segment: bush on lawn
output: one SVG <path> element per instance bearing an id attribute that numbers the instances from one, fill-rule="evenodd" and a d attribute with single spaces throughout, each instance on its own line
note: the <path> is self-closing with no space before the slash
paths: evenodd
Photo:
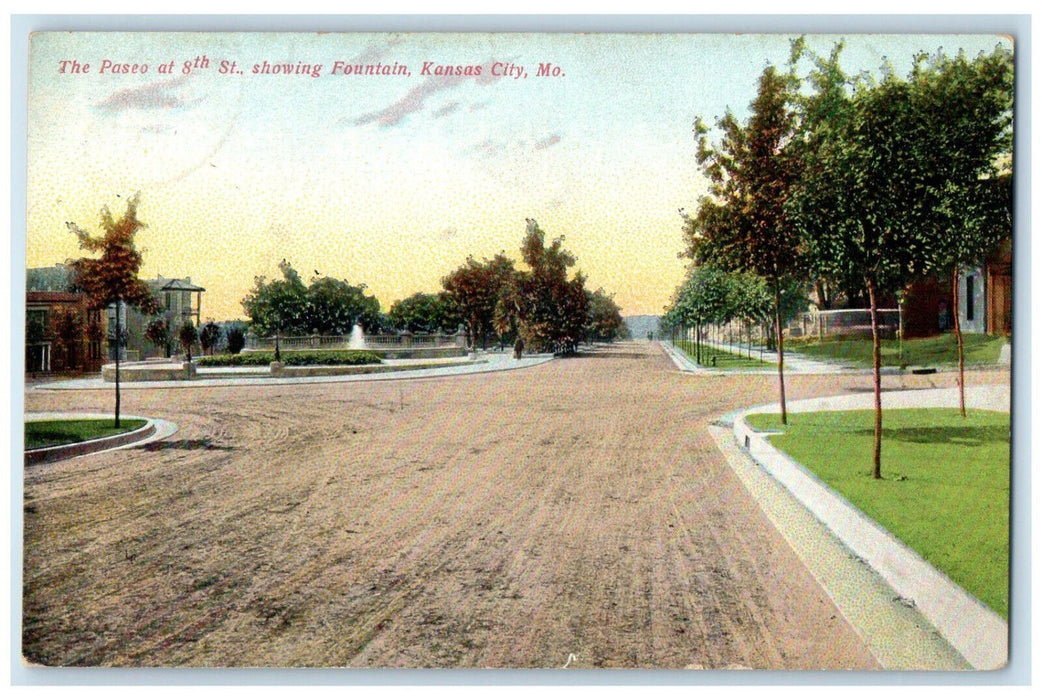
<path id="1" fill-rule="evenodd" d="M 317 351 L 283 352 L 281 360 L 283 364 L 290 366 L 338 365 L 381 364 L 380 358 L 372 352 L 361 350 L 346 350 L 344 351 Z M 266 366 L 274 361 L 274 352 L 251 352 L 232 355 L 228 354 L 203 357 L 198 360 L 199 366 L 212 367 L 253 366 Z"/>

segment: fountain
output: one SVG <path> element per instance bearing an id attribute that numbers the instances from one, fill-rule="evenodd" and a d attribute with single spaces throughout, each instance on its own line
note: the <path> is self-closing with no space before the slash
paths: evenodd
<path id="1" fill-rule="evenodd" d="M 353 327 L 349 339 L 349 348 L 357 350 L 366 349 L 366 344 L 362 327 L 356 323 Z"/>

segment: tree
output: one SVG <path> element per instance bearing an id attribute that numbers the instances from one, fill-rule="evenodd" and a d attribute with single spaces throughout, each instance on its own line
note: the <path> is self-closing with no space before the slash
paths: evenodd
<path id="1" fill-rule="evenodd" d="M 513 286 L 516 274 L 513 261 L 501 253 L 488 260 L 478 261 L 468 256 L 466 263 L 443 278 L 442 284 L 459 318 L 463 320 L 469 333 L 472 347 L 477 347 L 480 342 L 482 348 L 486 348 L 490 336 L 497 333 L 501 338 L 509 327 L 509 323 L 497 323 L 497 307 L 502 313 L 501 299 Z"/>
<path id="2" fill-rule="evenodd" d="M 436 294 L 419 292 L 392 304 L 388 315 L 389 321 L 397 330 L 421 333 L 455 332 L 461 320 L 451 296 L 447 291 Z"/>
<path id="3" fill-rule="evenodd" d="M 225 329 L 225 337 L 227 344 L 227 351 L 231 354 L 238 354 L 245 347 L 246 341 L 246 334 L 244 325 L 240 322 L 234 322 L 227 325 Z"/>
<path id="4" fill-rule="evenodd" d="M 345 335 L 350 333 L 356 323 L 369 333 L 376 332 L 380 327 L 380 302 L 373 296 L 365 293 L 366 284 L 353 285 L 346 281 L 328 277 L 312 278 L 306 294 L 305 327 L 302 332 L 315 332 L 326 335 Z"/>
<path id="5" fill-rule="evenodd" d="M 702 364 L 702 333 L 704 325 L 725 323 L 736 315 L 734 305 L 735 297 L 736 275 L 711 265 L 704 265 L 691 267 L 684 282 L 675 294 L 669 311 L 671 327 L 695 327 L 695 361 Z"/>
<path id="6" fill-rule="evenodd" d="M 796 80 L 792 73 L 782 74 L 770 65 L 761 75 L 756 98 L 750 105 L 751 115 L 744 126 L 730 111 L 716 123 L 721 135 L 717 146 L 709 145 L 709 127 L 699 117 L 695 122 L 698 162 L 709 181 L 709 194 L 701 199 L 696 213 L 692 218 L 684 214 L 688 246 L 687 255 L 699 264 L 710 263 L 724 270 L 755 273 L 764 279 L 770 288 L 774 301 L 781 421 L 787 423 L 785 394 L 782 301 L 783 290 L 792 279 L 803 275 L 800 241 L 797 231 L 789 219 L 787 204 L 799 174 L 800 163 L 789 146 L 797 128 L 791 102 Z"/>
<path id="7" fill-rule="evenodd" d="M 84 332 L 84 324 L 82 316 L 78 311 L 71 309 L 65 309 L 57 314 L 53 322 L 56 340 L 63 353 L 66 369 L 73 369 L 77 364 L 77 349 L 82 347 Z"/>
<path id="8" fill-rule="evenodd" d="M 208 353 L 212 355 L 214 350 L 220 339 L 222 331 L 220 326 L 210 319 L 199 331 L 199 341 L 203 352 Z"/>
<path id="9" fill-rule="evenodd" d="M 165 358 L 170 356 L 171 327 L 167 316 L 159 316 L 150 321 L 145 330 L 145 338 L 158 347 L 163 349 Z"/>
<path id="10" fill-rule="evenodd" d="M 569 280 L 568 269 L 576 263 L 574 256 L 563 248 L 563 238 L 556 238 L 547 246 L 545 234 L 534 220 L 528 218 L 526 234 L 521 249 L 523 260 L 529 269 L 515 274 L 512 283 L 505 291 L 497 323 L 499 327 L 514 325 L 527 346 L 562 354 L 574 353 L 583 336 L 588 317 L 589 302 L 585 288 L 585 277 L 579 271 Z"/>
<path id="11" fill-rule="evenodd" d="M 126 211 L 121 218 L 115 220 L 106 206 L 101 211 L 102 234 L 96 237 L 72 222 L 66 222 L 68 229 L 77 236 L 81 248 L 93 253 L 101 253 L 99 258 L 80 258 L 71 263 L 75 288 L 82 290 L 94 308 L 105 308 L 114 304 L 116 308 L 114 333 L 115 349 L 115 410 L 114 427 L 120 427 L 120 363 L 124 334 L 121 317 L 124 306 L 137 308 L 147 313 L 154 313 L 159 306 L 147 285 L 138 277 L 143 255 L 134 247 L 134 236 L 145 225 L 136 217 L 140 195 L 136 194 L 127 201 Z"/>
<path id="12" fill-rule="evenodd" d="M 859 281 L 868 294 L 872 328 L 875 413 L 873 464 L 873 478 L 881 478 L 882 410 L 880 368 L 880 340 L 877 309 L 882 294 L 898 292 L 927 270 L 929 238 L 923 224 L 929 216 L 930 201 L 920 159 L 915 156 L 927 125 L 921 123 L 911 86 L 888 70 L 881 82 L 864 75 L 853 81 L 853 92 L 846 92 L 847 80 L 838 67 L 838 50 L 828 60 L 818 60 L 814 75 L 816 92 L 806 100 L 803 110 L 803 141 L 796 146 L 803 164 L 801 181 L 790 204 L 793 221 L 801 233 L 808 257 L 815 268 L 834 279 Z"/>
<path id="13" fill-rule="evenodd" d="M 588 338 L 592 340 L 605 341 L 611 341 L 623 336 L 625 332 L 625 324 L 619 307 L 615 302 L 612 295 L 605 292 L 601 287 L 596 290 L 587 292 L 589 313 L 585 331 Z"/>
<path id="14" fill-rule="evenodd" d="M 960 410 L 965 418 L 963 334 L 959 320 L 959 269 L 981 263 L 1012 230 L 1012 190 L 1007 158 L 1012 149 L 1013 93 L 1013 63 L 1010 51 L 999 48 L 989 55 L 982 55 L 972 60 L 961 54 L 955 57 L 919 55 L 909 78 L 913 102 L 922 130 L 915 147 L 915 156 L 925 183 L 923 228 L 929 232 L 928 266 L 940 279 L 951 279 L 954 327 L 958 349 Z"/>
<path id="15" fill-rule="evenodd" d="M 307 289 L 299 275 L 284 258 L 278 267 L 283 278 L 269 281 L 263 276 L 256 277 L 254 287 L 241 302 L 246 313 L 249 317 L 252 331 L 260 335 L 276 335 L 276 348 L 278 348 L 278 335 L 290 333 L 307 334 L 308 316 Z"/>
<path id="16" fill-rule="evenodd" d="M 280 356 L 279 337 L 286 334 L 306 335 L 313 333 L 333 335 L 347 335 L 357 323 L 368 332 L 378 331 L 383 325 L 380 312 L 380 302 L 373 296 L 365 293 L 366 284 L 353 285 L 346 281 L 328 277 L 315 277 L 306 287 L 298 272 L 285 259 L 278 266 L 283 279 L 269 280 L 262 276 L 256 277 L 253 289 L 241 302 L 250 320 L 251 330 L 260 335 L 274 335 L 276 340 L 276 357 Z"/>
<path id="17" fill-rule="evenodd" d="M 194 344 L 199 341 L 199 333 L 191 319 L 187 319 L 184 324 L 180 327 L 178 334 L 180 345 L 186 354 L 187 360 L 190 364 L 192 360 L 192 349 Z"/>

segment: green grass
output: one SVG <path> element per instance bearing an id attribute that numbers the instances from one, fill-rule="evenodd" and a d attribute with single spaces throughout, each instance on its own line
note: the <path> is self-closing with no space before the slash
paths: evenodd
<path id="1" fill-rule="evenodd" d="M 774 362 L 768 362 L 757 359 L 758 351 L 754 350 L 752 358 L 737 354 L 711 346 L 705 345 L 702 350 L 703 362 L 701 366 L 716 369 L 765 369 L 777 366 Z M 689 340 L 677 340 L 674 344 L 678 348 L 684 351 L 693 362 L 696 358 L 695 343 Z M 712 357 L 716 357 L 716 364 L 712 362 Z"/>
<path id="2" fill-rule="evenodd" d="M 749 415 L 749 424 L 756 430 L 785 430 L 784 434 L 769 437 L 771 443 L 817 475 L 823 481 L 957 583 L 1002 616 L 1008 617 L 1010 426 L 1008 413 L 972 410 L 964 420 L 955 409 L 893 409 L 883 412 L 882 480 L 871 478 L 874 429 L 874 411 L 847 411 L 788 414 L 789 424 L 785 429 L 777 415 Z"/>
<path id="3" fill-rule="evenodd" d="M 952 333 L 931 338 L 909 339 L 900 342 L 893 339 L 881 340 L 881 365 L 886 366 L 920 366 L 957 365 L 958 361 L 956 338 Z M 872 339 L 866 338 L 822 339 L 790 339 L 785 349 L 816 359 L 830 359 L 839 360 L 866 367 L 872 367 Z M 995 364 L 998 360 L 1000 349 L 1008 340 L 1002 336 L 993 337 L 981 334 L 964 334 L 964 355 L 966 364 Z"/>
<path id="4" fill-rule="evenodd" d="M 79 442 L 135 430 L 145 425 L 147 421 L 140 419 L 122 419 L 120 428 L 113 427 L 114 419 L 104 419 L 56 420 L 27 421 L 24 427 L 25 449 L 35 449 Z"/>
<path id="5" fill-rule="evenodd" d="M 343 365 L 381 364 L 381 359 L 374 353 L 363 350 L 343 350 L 309 351 L 281 351 L 281 362 L 288 366 Z M 207 356 L 198 358 L 198 366 L 211 367 L 238 366 L 266 366 L 274 361 L 274 351 L 261 351 L 233 354 Z"/>

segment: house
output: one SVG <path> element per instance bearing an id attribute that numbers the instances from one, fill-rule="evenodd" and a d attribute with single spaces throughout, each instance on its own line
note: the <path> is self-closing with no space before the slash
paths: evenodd
<path id="1" fill-rule="evenodd" d="M 106 326 L 100 310 L 90 308 L 86 295 L 71 291 L 71 271 L 63 264 L 50 267 L 28 269 L 26 279 L 26 340 L 25 370 L 30 373 L 72 371 L 96 372 L 100 370 L 105 351 Z"/>
<path id="2" fill-rule="evenodd" d="M 133 308 L 121 307 L 120 322 L 126 333 L 126 341 L 123 359 L 136 360 L 152 357 L 169 357 L 178 346 L 178 335 L 182 326 L 189 320 L 198 328 L 201 324 L 201 295 L 206 289 L 192 283 L 191 278 L 167 278 L 158 276 L 146 282 L 158 301 L 160 311 L 154 315 L 144 314 Z M 157 318 L 162 318 L 167 324 L 169 342 L 161 346 L 154 343 L 146 337 L 147 326 Z M 113 305 L 106 310 L 109 327 L 114 327 L 117 308 Z"/>
<path id="3" fill-rule="evenodd" d="M 1006 238 L 993 253 L 978 266 L 961 269 L 957 277 L 959 326 L 963 332 L 993 335 L 1010 335 L 1012 330 L 1012 238 Z M 951 314 L 953 293 L 950 279 L 927 278 L 910 285 L 903 295 L 902 307 L 905 337 L 926 337 L 954 329 L 954 320 Z"/>
<path id="4" fill-rule="evenodd" d="M 961 329 L 966 332 L 994 335 L 1011 335 L 1012 329 L 1012 238 L 1007 238 L 990 257 L 979 266 L 962 270 L 959 275 L 959 319 Z"/>

